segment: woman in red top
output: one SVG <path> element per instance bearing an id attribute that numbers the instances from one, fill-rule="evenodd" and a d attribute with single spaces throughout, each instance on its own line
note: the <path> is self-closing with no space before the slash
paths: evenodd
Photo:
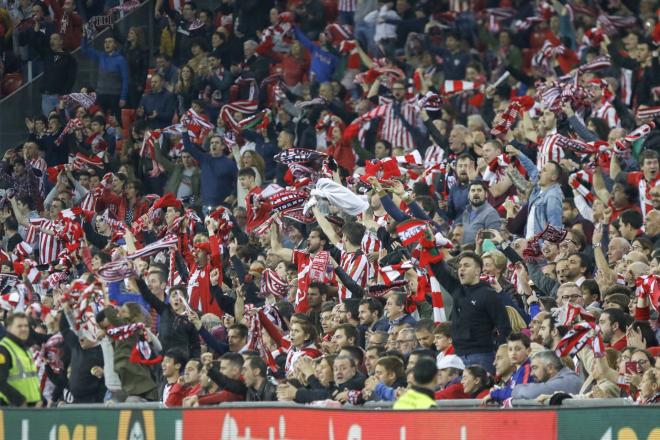
<path id="1" fill-rule="evenodd" d="M 309 56 L 299 42 L 295 41 L 291 46 L 288 54 L 280 53 L 274 50 L 272 44 L 262 44 L 257 49 L 257 54 L 268 57 L 276 62 L 272 69 L 272 73 L 281 73 L 285 84 L 289 87 L 294 87 L 305 81 L 307 73 L 309 69 Z"/>
<path id="2" fill-rule="evenodd" d="M 488 395 L 492 384 L 492 380 L 487 371 L 482 367 L 478 365 L 471 365 L 464 369 L 461 383 L 463 386 L 463 390 L 467 397 L 465 398 L 480 399 Z"/>
<path id="3" fill-rule="evenodd" d="M 342 136 L 345 126 L 339 118 L 333 115 L 331 118 L 331 122 L 327 130 L 327 154 L 334 158 L 338 165 L 347 170 L 350 175 L 352 175 L 355 168 L 356 160 L 355 154 L 350 142 L 342 138 Z"/>

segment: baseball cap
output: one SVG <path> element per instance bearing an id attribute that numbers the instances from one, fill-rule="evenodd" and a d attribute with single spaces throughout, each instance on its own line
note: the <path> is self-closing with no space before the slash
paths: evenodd
<path id="1" fill-rule="evenodd" d="M 455 355 L 447 355 L 440 359 L 437 363 L 437 368 L 440 370 L 448 368 L 454 368 L 460 370 L 464 370 L 465 366 L 463 362 L 459 356 Z"/>

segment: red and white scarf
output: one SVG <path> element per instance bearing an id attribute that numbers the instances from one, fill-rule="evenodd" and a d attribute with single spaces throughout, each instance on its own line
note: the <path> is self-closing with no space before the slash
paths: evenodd
<path id="1" fill-rule="evenodd" d="M 516 157 L 512 157 L 506 154 L 502 154 L 491 160 L 483 174 L 483 180 L 487 182 L 491 186 L 498 182 L 505 174 L 506 168 L 510 165 L 512 165 L 524 176 L 528 175 L 523 165 Z"/>
<path id="2" fill-rule="evenodd" d="M 593 185 L 593 174 L 585 170 L 581 170 L 569 175 L 568 181 L 569 185 L 572 189 L 576 207 L 582 216 L 587 219 L 593 219 L 592 205 L 596 197 L 592 191 Z"/>
<path id="3" fill-rule="evenodd" d="M 139 258 L 150 256 L 157 254 L 162 251 L 166 250 L 178 244 L 178 238 L 175 234 L 170 234 L 157 241 L 150 244 L 138 250 L 133 253 L 127 255 L 128 260 L 133 260 Z"/>
<path id="4" fill-rule="evenodd" d="M 574 325 L 559 342 L 555 351 L 559 357 L 570 356 L 574 356 L 583 348 L 588 345 L 591 345 L 595 357 L 605 357 L 605 349 L 601 333 L 594 322 L 588 322 L 584 321 Z"/>
<path id="5" fill-rule="evenodd" d="M 636 286 L 636 296 L 639 298 L 649 297 L 652 306 L 658 311 L 660 311 L 660 280 L 658 276 L 654 274 L 640 276 L 635 282 Z"/>
<path id="6" fill-rule="evenodd" d="M 55 141 L 55 144 L 59 146 L 61 145 L 66 135 L 78 129 L 83 129 L 84 125 L 80 119 L 75 118 L 70 120 L 69 120 L 64 128 L 61 133 Z"/>

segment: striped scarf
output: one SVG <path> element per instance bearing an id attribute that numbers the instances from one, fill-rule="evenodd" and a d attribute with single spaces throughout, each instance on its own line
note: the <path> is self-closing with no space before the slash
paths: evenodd
<path id="1" fill-rule="evenodd" d="M 330 279 L 328 270 L 330 266 L 329 265 L 330 254 L 326 251 L 319 251 L 311 260 L 309 273 L 308 275 L 310 282 L 316 282 L 327 283 Z"/>
<path id="2" fill-rule="evenodd" d="M 638 298 L 644 298 L 648 297 L 652 306 L 658 311 L 660 311 L 660 277 L 654 274 L 646 275 L 640 277 L 635 281 L 636 289 L 635 293 Z"/>
<path id="3" fill-rule="evenodd" d="M 71 93 L 60 97 L 65 103 L 74 106 L 78 105 L 82 106 L 86 110 L 93 106 L 95 102 L 97 97 L 95 92 L 88 93 Z M 68 14 L 64 16 L 68 17 Z"/>
<path id="4" fill-rule="evenodd" d="M 388 286 L 399 279 L 399 278 L 409 270 L 415 267 L 412 261 L 406 261 L 406 262 L 385 266 L 379 267 L 379 272 L 386 286 Z"/>
<path id="5" fill-rule="evenodd" d="M 512 157 L 506 154 L 501 154 L 494 158 L 488 165 L 483 175 L 483 180 L 487 182 L 491 186 L 495 184 L 504 174 L 507 168 L 511 165 L 515 167 L 519 171 L 521 175 L 525 176 L 527 173 L 521 162 L 516 157 Z"/>
<path id="6" fill-rule="evenodd" d="M 136 274 L 132 266 L 128 260 L 123 258 L 105 264 L 100 267 L 98 271 L 99 278 L 108 283 L 121 281 L 132 276 L 135 276 Z"/>
<path id="7" fill-rule="evenodd" d="M 288 288 L 288 284 L 286 280 L 281 278 L 274 270 L 266 268 L 261 275 L 261 281 L 259 295 L 260 297 L 265 298 L 271 295 L 275 297 L 278 301 L 286 296 Z"/>
<path id="8" fill-rule="evenodd" d="M 147 130 L 144 135 L 144 139 L 139 153 L 140 157 L 151 160 L 152 168 L 149 174 L 150 177 L 156 177 L 166 171 L 156 158 L 155 148 L 157 142 L 159 147 L 160 145 L 163 131 L 159 130 Z"/>
<path id="9" fill-rule="evenodd" d="M 596 198 L 592 191 L 593 179 L 593 174 L 585 170 L 581 170 L 569 175 L 568 181 L 569 185 L 572 189 L 576 206 L 581 215 L 587 219 L 593 219 L 593 212 L 591 207 Z"/>
<path id="10" fill-rule="evenodd" d="M 502 134 L 507 133 L 516 120 L 520 118 L 524 111 L 529 111 L 534 105 L 534 99 L 530 96 L 523 96 L 512 99 L 506 109 L 502 112 L 497 114 L 493 122 L 493 126 L 490 133 L 495 136 Z"/>
<path id="11" fill-rule="evenodd" d="M 591 345 L 595 357 L 601 357 L 605 356 L 605 349 L 601 333 L 594 322 L 580 322 L 572 327 L 564 336 L 558 344 L 555 351 L 558 357 L 570 356 L 574 356 L 587 345 Z"/>
<path id="12" fill-rule="evenodd" d="M 210 123 L 191 108 L 189 108 L 181 118 L 181 122 L 177 128 L 181 131 L 186 130 L 193 143 L 202 144 L 208 135 L 214 128 L 213 124 Z"/>
<path id="13" fill-rule="evenodd" d="M 118 341 L 124 341 L 128 339 L 139 331 L 144 331 L 145 327 L 145 323 L 138 322 L 119 326 L 107 329 L 107 333 L 113 340 Z"/>
<path id="14" fill-rule="evenodd" d="M 73 302 L 74 324 L 74 329 L 78 332 L 88 333 L 90 339 L 95 340 L 98 329 L 98 325 L 95 318 L 96 312 L 104 307 L 103 295 L 100 286 L 95 283 L 89 284 L 81 278 L 73 282 L 67 292 L 62 295 L 62 302 Z"/>
<path id="15" fill-rule="evenodd" d="M 272 372 L 278 372 L 278 366 L 271 352 L 267 347 L 263 339 L 263 330 L 261 322 L 262 314 L 267 319 L 273 321 L 279 321 L 278 324 L 273 322 L 274 325 L 282 326 L 282 321 L 278 309 L 272 306 L 266 306 L 257 310 L 253 304 L 245 304 L 244 309 L 244 315 L 247 321 L 248 335 L 247 346 L 249 350 L 254 350 L 258 351 L 262 359 L 264 359 Z M 253 311 L 258 313 L 251 313 Z"/>
<path id="16" fill-rule="evenodd" d="M 127 255 L 128 260 L 133 260 L 139 258 L 150 256 L 157 254 L 162 251 L 166 250 L 178 244 L 178 238 L 176 235 L 170 234 L 157 241 L 150 244 L 132 253 Z"/>
<path id="17" fill-rule="evenodd" d="M 55 141 L 55 145 L 60 146 L 63 141 L 65 136 L 77 129 L 82 129 L 84 126 L 81 119 L 75 118 L 68 121 L 66 125 L 58 137 Z"/>
<path id="18" fill-rule="evenodd" d="M 636 118 L 643 120 L 653 119 L 660 115 L 660 106 L 655 106 L 651 107 L 645 106 L 640 106 L 637 111 Z"/>
<path id="19" fill-rule="evenodd" d="M 259 88 L 255 79 L 251 78 L 239 78 L 235 81 L 239 86 L 248 84 L 249 88 L 248 99 L 235 101 L 222 107 L 220 111 L 220 116 L 225 124 L 226 128 L 231 131 L 237 133 L 241 131 L 241 129 L 254 122 L 257 117 Z M 233 115 L 237 112 L 241 113 L 247 116 L 239 121 Z"/>
<path id="20" fill-rule="evenodd" d="M 145 365 L 154 365 L 159 364 L 162 360 L 162 356 L 156 355 L 153 351 L 145 333 L 146 328 L 144 323 L 138 322 L 111 328 L 107 330 L 107 334 L 115 341 L 125 341 L 136 335 L 136 344 L 133 348 L 129 357 L 129 362 Z"/>

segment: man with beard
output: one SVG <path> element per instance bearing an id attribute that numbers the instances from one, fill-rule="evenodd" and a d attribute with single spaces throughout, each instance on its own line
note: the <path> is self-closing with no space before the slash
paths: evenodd
<path id="1" fill-rule="evenodd" d="M 487 191 L 485 183 L 481 181 L 473 181 L 469 183 L 468 195 L 469 205 L 465 210 L 460 218 L 459 222 L 463 224 L 464 228 L 462 243 L 467 244 L 474 243 L 478 232 L 483 229 L 492 229 L 499 230 L 502 225 L 502 220 L 498 213 L 490 204 L 486 203 Z"/>
<path id="2" fill-rule="evenodd" d="M 380 331 L 386 332 L 389 328 L 389 326 L 386 320 L 382 319 L 383 313 L 383 306 L 376 298 L 363 298 L 360 302 L 358 308 L 359 328 L 364 334 Z"/>
<path id="3" fill-rule="evenodd" d="M 468 204 L 468 189 L 470 176 L 476 176 L 476 164 L 473 157 L 467 153 L 461 153 L 456 160 L 456 171 L 455 169 L 456 182 L 449 190 L 447 201 L 441 200 L 439 202 L 440 207 L 446 210 L 449 220 L 454 220 L 462 215 Z"/>
<path id="4" fill-rule="evenodd" d="M 542 345 L 546 348 L 552 350 L 555 348 L 560 341 L 562 337 L 556 325 L 554 318 L 549 314 L 543 319 L 539 329 L 538 335 Z"/>
<path id="5" fill-rule="evenodd" d="M 608 308 L 601 314 L 598 323 L 602 333 L 603 341 L 606 345 L 606 348 L 613 348 L 619 351 L 624 350 L 627 346 L 626 330 L 628 321 L 624 312 L 618 309 Z"/>
<path id="6" fill-rule="evenodd" d="M 291 261 L 297 265 L 298 269 L 298 286 L 295 303 L 297 313 L 305 312 L 309 310 L 308 290 L 310 283 L 310 271 L 314 261 L 317 256 L 321 257 L 320 253 L 326 246 L 328 242 L 328 238 L 319 227 L 315 228 L 309 233 L 306 250 L 294 250 L 283 247 L 281 241 L 277 227 L 271 227 L 271 251 L 285 261 Z"/>
<path id="7" fill-rule="evenodd" d="M 309 309 L 307 313 L 318 331 L 322 331 L 321 318 L 321 311 L 322 305 L 325 301 L 326 297 L 327 286 L 323 283 L 313 282 L 308 286 L 308 297 Z"/>

